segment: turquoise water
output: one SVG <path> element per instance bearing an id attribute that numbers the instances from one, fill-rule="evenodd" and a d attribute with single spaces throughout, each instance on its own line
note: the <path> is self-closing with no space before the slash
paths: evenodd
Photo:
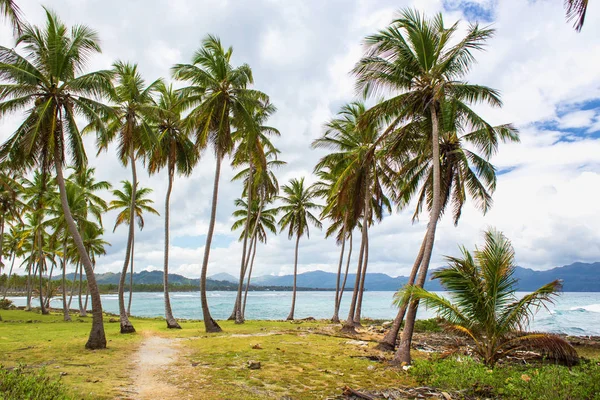
<path id="1" fill-rule="evenodd" d="M 570 293 L 563 293 L 549 309 L 539 309 L 531 326 L 531 330 L 579 335 L 593 335 L 600 336 L 600 293 Z M 249 292 L 246 311 L 246 319 L 285 319 L 288 314 L 291 303 L 291 292 L 269 292 Z M 303 318 L 311 316 L 318 319 L 330 318 L 333 312 L 334 292 L 298 292 L 297 296 L 295 318 Z M 392 304 L 393 292 L 369 292 L 364 293 L 363 306 L 363 317 L 378 319 L 393 319 L 397 311 Z M 173 292 L 170 297 L 175 318 L 202 319 L 199 292 Z M 136 316 L 155 317 L 164 315 L 163 293 L 134 293 L 131 313 Z M 231 313 L 236 293 L 227 291 L 208 292 L 208 299 L 212 316 L 216 319 L 226 319 Z M 118 313 L 118 304 L 117 295 L 102 295 L 103 307 L 107 312 Z M 340 318 L 344 319 L 347 315 L 352 293 L 346 292 L 343 297 Z M 423 319 L 435 316 L 433 311 L 420 306 L 418 318 Z M 25 297 L 12 298 L 16 305 L 25 305 Z M 57 308 L 61 308 L 61 299 L 56 299 L 51 304 Z M 77 308 L 77 299 L 71 305 Z"/>

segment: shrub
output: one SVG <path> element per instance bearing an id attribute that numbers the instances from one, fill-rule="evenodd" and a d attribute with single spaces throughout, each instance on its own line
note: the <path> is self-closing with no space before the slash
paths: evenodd
<path id="1" fill-rule="evenodd" d="M 465 390 L 468 396 L 491 398 L 497 397 L 511 399 L 535 400 L 540 399 L 558 400 L 567 399 L 581 399 L 600 400 L 600 366 L 597 361 L 586 361 L 575 367 L 570 368 L 558 365 L 539 365 L 535 366 L 511 365 L 496 366 L 493 370 L 467 356 L 460 361 L 456 359 L 434 360 L 416 360 L 413 367 L 409 371 L 419 384 L 436 387 L 446 390 Z"/>
<path id="2" fill-rule="evenodd" d="M 26 399 L 33 400 L 62 400 L 73 399 L 66 392 L 62 384 L 56 380 L 51 379 L 45 375 L 43 370 L 35 372 L 29 372 L 20 367 L 10 370 L 0 366 L 0 400 Z"/>
<path id="3" fill-rule="evenodd" d="M 12 308 L 13 307 L 13 303 L 11 300 L 7 299 L 0 299 L 0 310 L 8 310 Z"/>

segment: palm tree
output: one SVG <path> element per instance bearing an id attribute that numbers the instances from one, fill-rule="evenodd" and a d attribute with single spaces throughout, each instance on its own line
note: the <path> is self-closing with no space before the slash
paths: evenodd
<path id="1" fill-rule="evenodd" d="M 247 214 L 250 214 L 256 185 L 261 183 L 260 179 L 266 176 L 261 173 L 269 167 L 267 159 L 269 152 L 276 155 L 277 151 L 266 135 L 280 135 L 279 131 L 272 127 L 263 125 L 268 118 L 276 111 L 275 107 L 271 103 L 261 104 L 257 98 L 255 106 L 250 111 L 253 117 L 253 122 L 249 127 L 244 120 L 232 135 L 235 141 L 239 143 L 233 157 L 232 165 L 235 167 L 243 165 L 248 165 L 244 192 L 248 199 L 247 204 Z M 240 265 L 240 274 L 236 299 L 231 318 L 238 324 L 244 322 L 242 310 L 242 294 L 243 284 L 248 267 L 252 245 L 248 249 L 248 239 L 250 235 L 250 222 L 248 218 L 244 227 L 242 253 Z"/>
<path id="2" fill-rule="evenodd" d="M 277 212 L 284 212 L 279 221 L 280 228 L 280 232 L 287 230 L 289 239 L 296 237 L 294 265 L 294 273 L 293 292 L 291 310 L 286 320 L 293 320 L 294 316 L 296 296 L 297 267 L 298 263 L 298 251 L 300 238 L 306 234 L 307 238 L 309 237 L 309 225 L 311 224 L 320 229 L 322 225 L 318 218 L 311 213 L 312 210 L 321 210 L 321 206 L 313 202 L 315 195 L 315 190 L 313 186 L 306 187 L 304 183 L 304 178 L 290 180 L 289 184 L 284 185 L 282 189 L 285 195 L 276 197 L 285 204 L 277 208 Z"/>
<path id="3" fill-rule="evenodd" d="M 394 93 L 393 97 L 380 103 L 372 108 L 366 121 L 378 116 L 386 116 L 395 122 L 385 131 L 390 133 L 397 122 L 411 118 L 429 118 L 431 122 L 432 194 L 431 207 L 425 246 L 415 285 L 423 287 L 432 254 L 437 224 L 441 211 L 440 130 L 440 110 L 442 102 L 451 100 L 466 118 L 463 125 L 471 124 L 476 129 L 492 129 L 468 107 L 470 103 L 484 102 L 493 106 L 501 106 L 501 101 L 497 91 L 484 86 L 470 84 L 462 80 L 475 60 L 472 51 L 482 49 L 486 40 L 492 36 L 495 31 L 470 24 L 463 39 L 452 40 L 458 28 L 458 22 L 446 29 L 441 13 L 428 20 L 416 11 L 408 9 L 402 11 L 389 27 L 366 38 L 367 54 L 355 65 L 354 72 L 358 78 L 356 87 L 368 96 L 384 91 Z M 410 363 L 410 346 L 418 304 L 416 300 L 410 304 L 397 356 L 400 361 Z"/>
<path id="4" fill-rule="evenodd" d="M 7 252 L 9 258 L 12 258 L 11 264 L 7 278 L 7 285 L 5 288 L 3 295 L 3 299 L 5 299 L 7 294 L 8 288 L 14 267 L 15 262 L 17 257 L 21 258 L 24 254 L 23 250 L 24 242 L 23 225 L 20 221 L 19 224 L 14 225 L 10 227 L 9 233 L 4 235 L 3 240 L 3 247 Z"/>
<path id="5" fill-rule="evenodd" d="M 35 165 L 43 171 L 49 171 L 54 167 L 61 196 L 62 205 L 68 224 L 70 233 L 74 240 L 84 265 L 92 297 L 93 319 L 92 327 L 86 347 L 93 349 L 106 348 L 106 340 L 104 332 L 101 301 L 90 261 L 68 206 L 63 171 L 67 150 L 74 166 L 79 169 L 86 163 L 86 156 L 81 135 L 75 120 L 76 113 L 95 125 L 97 130 L 102 131 L 101 119 L 113 111 L 98 101 L 97 97 L 110 89 L 110 72 L 101 71 L 80 75 L 91 55 L 100 52 L 96 33 L 82 25 L 74 26 L 69 30 L 55 14 L 46 10 L 47 23 L 44 29 L 25 24 L 16 45 L 24 45 L 28 55 L 22 56 L 13 50 L 0 46 L 0 117 L 22 109 L 27 110 L 24 121 L 0 149 L 0 162 L 7 160 L 13 169 L 25 169 Z"/>
<path id="6" fill-rule="evenodd" d="M 0 166 L 0 272 L 5 266 L 2 260 L 4 254 L 3 249 L 3 241 L 6 223 L 15 218 L 19 218 L 20 211 L 22 207 L 22 204 L 19 198 L 22 190 L 17 180 L 10 173 L 6 172 L 6 166 Z"/>
<path id="7" fill-rule="evenodd" d="M 450 206 L 454 223 L 458 224 L 464 204 L 470 198 L 476 207 L 484 214 L 492 207 L 492 195 L 496 187 L 496 169 L 490 162 L 490 157 L 498 151 L 499 142 L 519 142 L 518 132 L 511 124 L 466 131 L 461 123 L 464 117 L 452 102 L 441 103 L 440 136 L 441 216 Z M 430 137 L 427 133 L 431 130 L 430 120 L 424 120 L 416 131 L 417 135 L 407 140 L 401 137 L 387 147 L 390 155 L 393 159 L 399 146 L 403 153 L 412 153 L 403 163 L 398 174 L 402 179 L 395 200 L 400 209 L 407 206 L 418 192 L 417 202 L 412 221 L 417 220 L 421 211 L 432 208 L 433 174 Z M 408 304 L 404 304 L 400 309 L 391 328 L 380 343 L 379 348 L 383 350 L 394 350 L 397 338 Z M 409 278 L 407 285 L 413 285 L 422 259 L 426 240 L 424 239 Z"/>
<path id="8" fill-rule="evenodd" d="M 564 3 L 565 4 L 567 20 L 570 21 L 574 21 L 574 27 L 576 31 L 580 32 L 583 27 L 588 5 L 588 0 L 565 0 Z"/>
<path id="9" fill-rule="evenodd" d="M 105 121 L 108 125 L 106 134 L 100 138 L 100 148 L 107 149 L 109 144 L 114 140 L 118 141 L 118 158 L 124 166 L 130 165 L 132 176 L 132 187 L 130 208 L 134 208 L 136 196 L 137 182 L 136 159 L 140 157 L 146 157 L 148 153 L 154 146 L 156 142 L 154 132 L 149 123 L 154 107 L 153 95 L 162 83 L 161 78 L 146 86 L 144 80 L 138 70 L 137 65 L 118 61 L 113 65 L 115 78 L 115 87 L 112 93 L 112 101 L 116 104 L 114 116 L 109 118 Z M 129 265 L 134 239 L 134 214 L 130 214 L 128 238 L 123 267 L 120 278 L 118 295 L 121 333 L 134 333 L 135 329 L 129 320 L 124 301 L 124 293 L 125 279 Z"/>
<path id="10" fill-rule="evenodd" d="M 22 13 L 15 0 L 0 0 L 0 15 L 9 20 L 13 27 L 14 33 L 17 35 L 21 34 L 23 30 L 23 17 Z"/>
<path id="11" fill-rule="evenodd" d="M 160 96 L 155 114 L 158 143 L 150 156 L 149 169 L 150 173 L 158 172 L 162 167 L 167 167 L 168 179 L 168 184 L 165 201 L 165 239 L 163 284 L 164 288 L 165 312 L 167 327 L 181 329 L 173 315 L 170 302 L 168 285 L 169 247 L 169 225 L 170 199 L 175 172 L 188 177 L 199 160 L 199 155 L 197 149 L 189 138 L 182 121 L 183 104 L 181 94 L 173 90 L 172 86 L 160 85 L 159 90 Z"/>
<path id="12" fill-rule="evenodd" d="M 253 267 L 254 259 L 258 241 L 265 244 L 267 241 L 268 231 L 276 235 L 277 229 L 276 212 L 278 211 L 274 208 L 264 208 L 267 204 L 262 200 L 255 199 L 250 207 L 243 199 L 236 199 L 234 203 L 237 208 L 232 214 L 236 219 L 231 227 L 232 231 L 245 227 L 248 224 L 254 227 L 249 247 L 249 262 L 247 265 L 248 271 L 241 311 L 242 320 L 245 315 L 245 308 Z M 239 237 L 239 241 L 244 240 L 245 233 L 243 230 Z M 250 214 L 247 213 L 250 208 Z"/>
<path id="13" fill-rule="evenodd" d="M 477 248 L 473 254 L 461 247 L 462 257 L 446 257 L 448 267 L 433 272 L 433 278 L 438 279 L 450 293 L 453 301 L 415 286 L 406 288 L 413 296 L 422 300 L 428 307 L 433 308 L 447 323 L 447 328 L 468 336 L 475 342 L 475 351 L 487 366 L 493 367 L 497 361 L 524 347 L 536 347 L 561 360 L 571 364 L 578 362 L 578 354 L 571 345 L 560 337 L 543 333 L 525 333 L 536 310 L 552 302 L 562 288 L 561 282 L 556 280 L 541 287 L 535 291 L 520 298 L 515 295 L 517 280 L 513 275 L 515 270 L 514 251 L 510 242 L 504 235 L 493 229 L 485 231 L 485 244 L 481 249 Z M 396 298 L 397 302 L 402 303 L 405 294 L 400 291 Z"/>
<path id="14" fill-rule="evenodd" d="M 135 189 L 130 181 L 121 181 L 124 190 L 113 190 L 112 193 L 115 199 L 110 201 L 107 210 L 120 210 L 117 216 L 113 230 L 116 231 L 117 227 L 122 224 L 128 225 L 131 233 L 131 225 L 136 220 L 140 230 L 143 230 L 145 223 L 143 216 L 144 212 L 156 215 L 161 215 L 151 206 L 154 201 L 145 197 L 153 191 L 151 188 L 141 188 Z M 130 313 L 131 301 L 132 297 L 134 249 L 134 239 L 131 235 L 131 242 L 127 247 L 126 251 L 131 252 L 125 256 L 127 260 L 131 259 L 130 281 L 129 294 L 129 302 L 127 310 L 123 310 L 126 318 Z M 124 290 L 126 271 L 121 272 L 120 283 L 120 292 Z M 133 327 L 129 328 L 122 320 L 121 325 L 121 333 L 130 333 Z M 131 214 L 132 204 L 135 211 Z M 119 301 L 123 300 L 123 307 L 124 309 L 124 299 L 120 299 Z"/>
<path id="15" fill-rule="evenodd" d="M 231 65 L 232 47 L 225 49 L 217 37 L 210 35 L 203 40 L 201 48 L 194 54 L 191 64 L 178 64 L 173 67 L 173 75 L 175 79 L 189 82 L 190 86 L 181 89 L 187 105 L 194 106 L 187 118 L 188 124 L 194 130 L 197 148 L 203 149 L 209 144 L 214 148 L 216 163 L 211 212 L 202 265 L 200 284 L 201 299 L 204 323 L 207 332 L 218 332 L 222 329 L 211 316 L 206 295 L 206 278 L 216 216 L 220 171 L 223 158 L 233 150 L 234 144 L 231 129 L 232 119 L 237 126 L 243 125 L 250 130 L 254 123 L 251 112 L 257 100 L 268 104 L 268 97 L 262 93 L 248 88 L 253 82 L 252 72 L 247 63 L 235 68 Z"/>
<path id="16" fill-rule="evenodd" d="M 327 204 L 323 214 L 341 222 L 341 233 L 340 238 L 344 238 L 356 226 L 362 214 L 362 236 L 355 283 L 347 321 L 344 325 L 344 331 L 354 331 L 354 327 L 360 324 L 361 305 L 368 260 L 368 227 L 374 216 L 381 220 L 383 206 L 389 208 L 389 201 L 385 195 L 382 183 L 389 172 L 389 167 L 382 163 L 382 158 L 374 149 L 380 142 L 381 120 L 373 119 L 362 127 L 359 123 L 367 111 L 363 102 L 353 102 L 342 107 L 336 118 L 327 123 L 324 135 L 312 143 L 313 147 L 328 148 L 331 152 L 320 160 L 315 169 L 329 168 L 335 182 L 329 189 Z"/>

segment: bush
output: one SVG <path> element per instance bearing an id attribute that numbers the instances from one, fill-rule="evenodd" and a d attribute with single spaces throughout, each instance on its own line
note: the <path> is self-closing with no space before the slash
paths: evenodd
<path id="1" fill-rule="evenodd" d="M 8 299 L 0 299 L 0 310 L 8 310 L 14 307 L 12 301 Z"/>
<path id="2" fill-rule="evenodd" d="M 440 318 L 433 318 L 425 320 L 415 320 L 414 332 L 442 332 L 443 330 L 442 325 L 444 321 Z"/>
<path id="3" fill-rule="evenodd" d="M 600 400 L 600 366 L 597 361 L 586 361 L 575 367 L 570 368 L 557 365 L 540 365 L 536 366 L 508 365 L 497 366 L 493 370 L 470 358 L 464 358 L 460 360 L 456 359 L 434 360 L 416 360 L 413 367 L 409 371 L 419 384 L 437 387 L 446 390 L 465 390 L 467 395 L 478 397 L 484 397 L 532 400 L 542 399 L 583 399 Z"/>
<path id="4" fill-rule="evenodd" d="M 33 400 L 63 400 L 72 399 L 72 397 L 68 396 L 62 384 L 56 380 L 52 380 L 44 374 L 44 371 L 32 372 L 28 372 L 19 367 L 11 371 L 0 366 L 0 400 L 26 399 Z"/>

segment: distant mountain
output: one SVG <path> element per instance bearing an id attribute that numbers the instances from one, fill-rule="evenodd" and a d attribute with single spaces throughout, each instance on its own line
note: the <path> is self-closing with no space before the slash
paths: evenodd
<path id="1" fill-rule="evenodd" d="M 208 279 L 219 281 L 231 282 L 232 283 L 237 283 L 239 279 L 232 275 L 227 273 L 219 273 L 208 277 Z"/>
<path id="2" fill-rule="evenodd" d="M 532 291 L 549 282 L 560 278 L 563 282 L 563 291 L 574 292 L 600 292 L 600 262 L 594 263 L 576 263 L 543 271 L 535 271 L 527 268 L 517 267 L 514 275 L 518 280 L 517 289 L 521 291 Z M 336 274 L 323 271 L 312 271 L 297 275 L 297 285 L 300 290 L 316 289 L 323 290 L 334 290 L 336 286 Z M 396 291 L 408 282 L 408 278 L 403 276 L 394 277 L 381 273 L 368 273 L 365 280 L 365 288 L 369 291 Z M 257 277 L 252 280 L 251 290 L 289 290 L 293 284 L 293 275 L 273 276 L 267 275 Z M 218 273 L 207 279 L 207 290 L 236 290 L 238 278 L 226 273 Z M 163 271 L 142 271 L 134 274 L 134 284 L 162 284 Z M 199 279 L 192 279 L 176 274 L 169 274 L 169 280 L 172 285 L 192 285 L 199 286 Z M 101 284 L 118 285 L 120 273 L 104 273 L 96 275 L 97 282 Z M 436 291 L 444 290 L 437 280 L 427 279 L 425 289 Z M 355 274 L 349 274 L 346 285 L 346 290 L 352 290 L 356 278 Z M 73 274 L 67 274 L 68 280 L 73 279 Z"/>

